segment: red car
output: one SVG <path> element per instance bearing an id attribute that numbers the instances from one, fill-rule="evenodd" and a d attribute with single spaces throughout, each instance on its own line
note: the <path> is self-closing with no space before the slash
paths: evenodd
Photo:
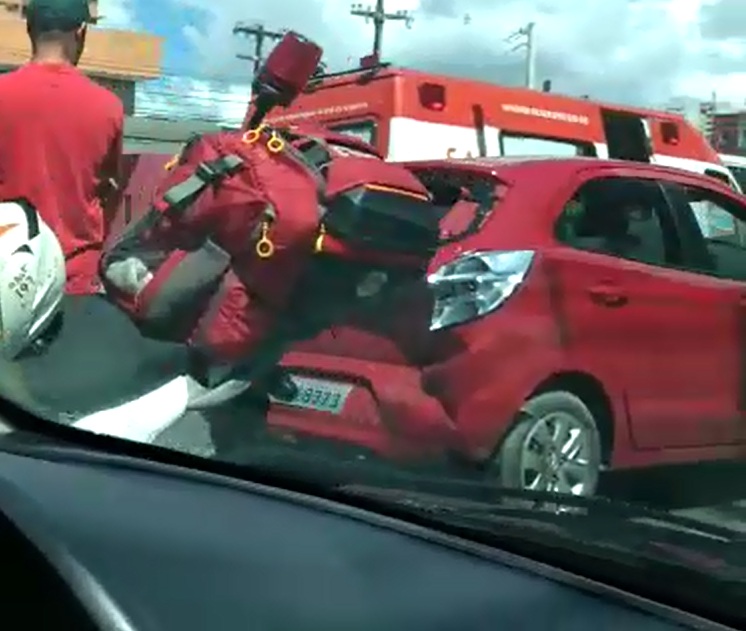
<path id="1" fill-rule="evenodd" d="M 744 458 L 746 450 L 746 200 L 713 178 L 651 165 L 577 158 L 521 158 L 412 163 L 411 167 L 446 205 L 465 187 L 487 186 L 493 197 L 481 228 L 467 239 L 440 251 L 429 278 L 434 304 L 414 295 L 396 311 L 350 327 L 335 329 L 289 353 L 284 359 L 299 387 L 292 401 L 274 401 L 268 414 L 271 433 L 291 440 L 320 439 L 407 464 L 446 456 L 477 465 L 501 485 L 592 494 L 603 469 Z M 481 211 L 477 202 L 462 201 L 442 220 L 445 229 L 461 230 Z"/>

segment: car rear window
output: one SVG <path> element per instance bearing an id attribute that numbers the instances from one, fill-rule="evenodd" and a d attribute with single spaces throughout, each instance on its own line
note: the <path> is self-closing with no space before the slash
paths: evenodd
<path id="1" fill-rule="evenodd" d="M 437 169 L 420 169 L 412 168 L 415 173 L 425 185 L 433 196 L 434 201 L 441 213 L 441 227 L 445 236 L 459 234 L 466 229 L 480 210 L 481 202 L 485 193 L 491 194 L 493 200 L 490 206 L 490 210 L 504 196 L 508 186 L 493 176 L 460 171 L 453 171 Z"/>

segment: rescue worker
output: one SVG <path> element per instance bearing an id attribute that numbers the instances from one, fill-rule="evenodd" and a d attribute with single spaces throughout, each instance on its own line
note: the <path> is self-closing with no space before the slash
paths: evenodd
<path id="1" fill-rule="evenodd" d="M 84 295 L 99 292 L 98 264 L 103 245 L 118 204 L 117 185 L 121 160 L 124 110 L 119 98 L 84 75 L 77 67 L 85 46 L 87 25 L 91 18 L 88 0 L 30 0 L 26 13 L 27 29 L 32 51 L 31 61 L 13 71 L 0 76 L 0 191 L 1 199 L 25 198 L 33 204 L 61 242 L 66 261 L 68 294 Z"/>

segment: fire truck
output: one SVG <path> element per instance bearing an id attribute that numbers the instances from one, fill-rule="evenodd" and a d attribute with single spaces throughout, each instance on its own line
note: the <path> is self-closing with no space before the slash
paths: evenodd
<path id="1" fill-rule="evenodd" d="M 740 191 L 739 184 L 703 135 L 680 114 L 599 103 L 591 100 L 426 73 L 377 64 L 348 71 L 317 77 L 291 107 L 278 112 L 267 121 L 278 125 L 312 121 L 341 132 L 355 135 L 372 143 L 390 160 L 401 161 L 440 158 L 459 158 L 527 155 L 536 156 L 583 156 L 657 163 L 709 175 Z"/>

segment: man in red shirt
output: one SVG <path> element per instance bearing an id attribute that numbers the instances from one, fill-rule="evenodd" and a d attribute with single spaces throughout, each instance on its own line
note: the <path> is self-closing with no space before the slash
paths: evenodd
<path id="1" fill-rule="evenodd" d="M 15 71 L 0 76 L 0 200 L 24 199 L 31 203 L 61 243 L 66 265 L 66 293 L 61 306 L 53 342 L 17 360 L 27 398 L 49 413 L 66 419 L 84 416 L 128 402 L 186 373 L 186 352 L 183 346 L 144 338 L 128 316 L 106 298 L 98 278 L 99 258 L 116 210 L 124 115 L 122 103 L 115 95 L 92 81 L 76 68 L 83 51 L 90 14 L 87 0 L 30 0 L 25 17 L 32 50 L 31 61 Z"/>
<path id="2" fill-rule="evenodd" d="M 88 0 L 31 0 L 27 7 L 26 20 L 32 51 L 31 61 L 18 69 L 0 76 L 0 194 L 4 199 L 25 198 L 33 204 L 61 242 L 66 260 L 68 294 L 91 294 L 99 291 L 98 270 L 99 257 L 118 203 L 117 186 L 121 157 L 124 112 L 121 101 L 114 94 L 90 80 L 76 67 L 84 49 L 87 25 L 91 18 Z"/>

